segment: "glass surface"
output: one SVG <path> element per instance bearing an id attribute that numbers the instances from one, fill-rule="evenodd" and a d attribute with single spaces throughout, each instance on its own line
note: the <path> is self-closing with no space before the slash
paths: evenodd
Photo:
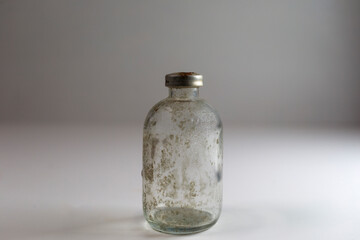
<path id="1" fill-rule="evenodd" d="M 170 88 L 169 97 L 156 104 L 147 115 L 144 126 L 143 145 L 143 208 L 145 218 L 154 229 L 163 232 L 175 234 L 184 234 L 193 233 L 205 230 L 215 224 L 220 215 L 222 202 L 222 124 L 219 116 L 214 109 L 203 100 L 199 98 L 199 88 Z"/>

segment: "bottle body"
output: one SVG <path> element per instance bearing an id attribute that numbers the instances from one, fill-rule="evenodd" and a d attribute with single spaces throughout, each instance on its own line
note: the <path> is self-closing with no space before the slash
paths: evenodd
<path id="1" fill-rule="evenodd" d="M 222 156 L 223 152 L 222 143 L 222 124 L 219 116 L 214 109 L 203 100 L 198 97 L 198 88 L 170 88 L 170 95 L 152 108 L 147 116 L 144 124 L 143 147 L 143 208 L 145 218 L 154 229 L 163 232 L 178 234 L 184 234 L 197 232 L 205 230 L 215 224 L 220 215 L 222 202 Z"/>

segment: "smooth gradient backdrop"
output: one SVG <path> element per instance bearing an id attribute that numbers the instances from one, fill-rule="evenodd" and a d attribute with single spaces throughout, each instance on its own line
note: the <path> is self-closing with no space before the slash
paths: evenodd
<path id="1" fill-rule="evenodd" d="M 150 1 L 42 0 L 21 1 L 17 0 L 0 0 L 0 122 L 91 122 L 104 123 L 142 122 L 151 106 L 168 95 L 164 84 L 164 74 L 177 71 L 195 71 L 205 75 L 205 85 L 201 90 L 201 95 L 217 108 L 225 123 L 279 125 L 284 124 L 297 125 L 322 124 L 340 125 L 359 125 L 360 119 L 360 0 L 319 0 L 289 1 L 282 0 L 210 1 Z"/>
<path id="2" fill-rule="evenodd" d="M 218 110 L 224 124 L 223 210 L 218 223 L 208 231 L 175 240 L 264 240 L 360 240 L 360 5 L 360 0 L 246 0 L 242 1 L 168 0 L 0 0 L 0 240 L 111 240 L 176 239 L 150 229 L 142 215 L 142 124 L 149 109 L 168 94 L 164 84 L 164 74 L 179 71 L 195 71 L 204 75 L 204 84 L 199 94 Z"/>

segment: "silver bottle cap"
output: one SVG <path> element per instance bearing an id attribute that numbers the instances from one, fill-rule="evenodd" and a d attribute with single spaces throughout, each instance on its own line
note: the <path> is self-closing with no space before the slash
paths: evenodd
<path id="1" fill-rule="evenodd" d="M 174 73 L 166 74 L 165 79 L 165 86 L 168 87 L 183 88 L 198 87 L 203 86 L 203 76 L 197 73 L 193 72 L 178 72 Z"/>

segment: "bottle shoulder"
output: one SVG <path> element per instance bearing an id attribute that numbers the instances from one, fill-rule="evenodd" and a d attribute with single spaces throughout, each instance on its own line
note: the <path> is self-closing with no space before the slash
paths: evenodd
<path id="1" fill-rule="evenodd" d="M 212 123 L 222 128 L 222 123 L 220 117 L 215 108 L 208 104 L 205 100 L 200 98 L 195 100 L 181 100 L 177 99 L 165 98 L 159 102 L 154 105 L 150 110 L 145 120 L 144 127 L 156 124 L 159 120 L 167 122 L 173 122 L 189 120 L 190 121 L 195 121 L 199 123 Z"/>

